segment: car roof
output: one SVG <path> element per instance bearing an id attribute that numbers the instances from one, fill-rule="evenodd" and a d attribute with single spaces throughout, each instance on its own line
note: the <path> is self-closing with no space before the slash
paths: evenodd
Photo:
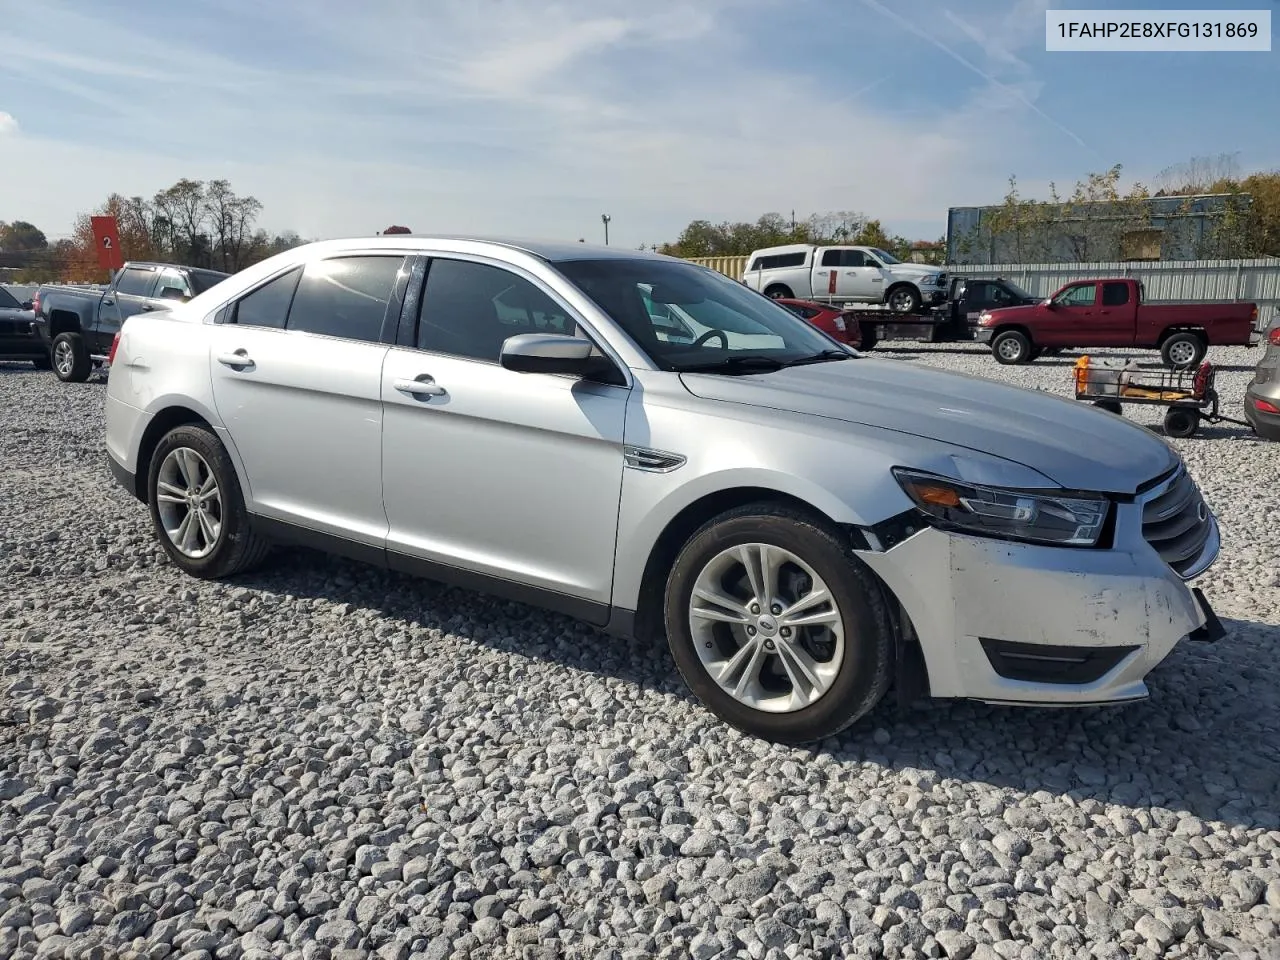
<path id="1" fill-rule="evenodd" d="M 419 244 L 428 245 L 434 242 L 461 242 L 492 245 L 520 251 L 550 262 L 608 259 L 640 259 L 670 261 L 679 259 L 659 254 L 619 247 L 546 239 L 460 234 L 418 234 L 414 233 L 359 237 L 320 241 L 320 245 L 343 247 L 359 244 L 370 247 L 411 248 Z"/>

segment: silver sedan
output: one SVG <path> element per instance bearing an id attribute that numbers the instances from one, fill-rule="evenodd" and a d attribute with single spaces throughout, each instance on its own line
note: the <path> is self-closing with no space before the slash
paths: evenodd
<path id="1" fill-rule="evenodd" d="M 1216 521 L 1172 448 L 1142 428 L 1063 399 L 893 361 L 860 357 L 746 286 L 685 261 L 576 244 L 388 236 L 302 246 L 245 270 L 185 304 L 128 319 L 114 347 L 106 407 L 110 466 L 127 489 L 148 505 L 159 541 L 178 567 L 198 577 L 230 577 L 262 561 L 274 542 L 296 542 L 562 611 L 614 633 L 664 637 L 687 684 L 718 716 L 748 732 L 792 743 L 829 737 L 867 714 L 895 683 L 902 696 L 969 697 L 998 703 L 1084 705 L 1144 698 L 1144 678 L 1182 639 L 1213 639 L 1218 622 L 1190 581 L 1212 563 L 1220 544 Z"/>

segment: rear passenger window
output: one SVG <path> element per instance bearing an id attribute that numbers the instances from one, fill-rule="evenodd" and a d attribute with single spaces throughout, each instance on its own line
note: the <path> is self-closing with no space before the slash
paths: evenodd
<path id="1" fill-rule="evenodd" d="M 276 278 L 255 290 L 236 303 L 229 322 L 247 326 L 284 328 L 289 309 L 302 268 L 295 269 Z"/>
<path id="2" fill-rule="evenodd" d="M 1112 306 L 1126 305 L 1129 301 L 1129 288 L 1127 284 L 1121 283 L 1106 283 L 1103 287 L 1103 305 Z"/>
<path id="3" fill-rule="evenodd" d="M 138 296 L 147 296 L 156 276 L 154 271 L 131 268 L 126 268 L 120 276 L 116 286 L 116 292 L 123 295 Z"/>
<path id="4" fill-rule="evenodd" d="M 363 256 L 328 259 L 307 264 L 289 310 L 288 329 L 335 337 L 371 342 L 380 341 L 384 317 L 403 261 L 401 256 Z"/>

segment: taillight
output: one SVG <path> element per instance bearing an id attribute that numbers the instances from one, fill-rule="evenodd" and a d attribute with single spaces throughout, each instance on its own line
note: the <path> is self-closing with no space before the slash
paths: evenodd
<path id="1" fill-rule="evenodd" d="M 108 353 L 107 360 L 109 364 L 114 362 L 114 361 L 121 337 L 121 333 L 117 332 L 114 336 Z"/>
<path id="2" fill-rule="evenodd" d="M 1270 344 L 1280 346 L 1280 326 L 1277 326 L 1269 332 L 1268 340 Z"/>
<path id="3" fill-rule="evenodd" d="M 33 313 L 37 316 L 39 316 L 40 310 L 40 297 L 38 291 L 32 298 L 32 307 Z"/>
<path id="4" fill-rule="evenodd" d="M 1261 412 L 1272 414 L 1280 414 L 1280 408 L 1268 401 L 1258 398 L 1254 398 L 1253 403 L 1256 409 Z"/>

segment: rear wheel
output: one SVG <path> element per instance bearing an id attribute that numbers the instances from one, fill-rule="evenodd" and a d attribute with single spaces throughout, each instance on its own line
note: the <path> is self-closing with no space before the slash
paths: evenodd
<path id="1" fill-rule="evenodd" d="M 183 425 L 163 436 L 153 453 L 148 470 L 148 501 L 155 531 L 164 550 L 178 567 L 192 576 L 215 579 L 232 576 L 259 564 L 269 550 L 268 542 L 252 530 L 236 473 L 222 444 L 212 432 L 200 425 Z"/>
<path id="2" fill-rule="evenodd" d="M 755 504 L 727 512 L 705 524 L 680 551 L 665 587 L 665 625 L 674 660 L 691 690 L 719 717 L 747 733 L 787 743 L 809 742 L 834 735 L 869 712 L 886 692 L 892 673 L 892 635 L 884 600 L 872 575 L 836 536 L 799 511 L 771 504 Z"/>
<path id="3" fill-rule="evenodd" d="M 1198 334 L 1192 332 L 1174 333 L 1163 342 L 1161 349 L 1161 357 L 1165 364 L 1172 368 L 1188 368 L 1198 365 L 1204 357 L 1207 348 L 1205 342 Z"/>
<path id="4" fill-rule="evenodd" d="M 64 332 L 54 338 L 51 350 L 51 363 L 56 376 L 64 382 L 84 382 L 88 377 L 92 368 L 92 361 L 80 333 Z"/>
<path id="5" fill-rule="evenodd" d="M 1169 436 L 1177 438 L 1186 438 L 1195 434 L 1198 429 L 1200 421 L 1200 413 L 1198 409 L 1187 407 L 1171 407 L 1167 412 L 1164 419 L 1164 431 Z"/>
<path id="6" fill-rule="evenodd" d="M 1008 330 L 997 334 L 992 343 L 992 351 L 995 358 L 1000 364 L 1015 365 L 1027 363 L 1032 359 L 1032 346 L 1028 337 L 1019 330 Z"/>
<path id="7" fill-rule="evenodd" d="M 875 348 L 878 342 L 877 329 L 874 323 L 869 321 L 860 323 L 860 334 L 861 342 L 858 349 L 862 351 L 869 351 Z"/>
<path id="8" fill-rule="evenodd" d="M 782 284 L 775 284 L 770 286 L 764 291 L 765 295 L 773 299 L 792 299 L 794 295 L 790 288 Z"/>

